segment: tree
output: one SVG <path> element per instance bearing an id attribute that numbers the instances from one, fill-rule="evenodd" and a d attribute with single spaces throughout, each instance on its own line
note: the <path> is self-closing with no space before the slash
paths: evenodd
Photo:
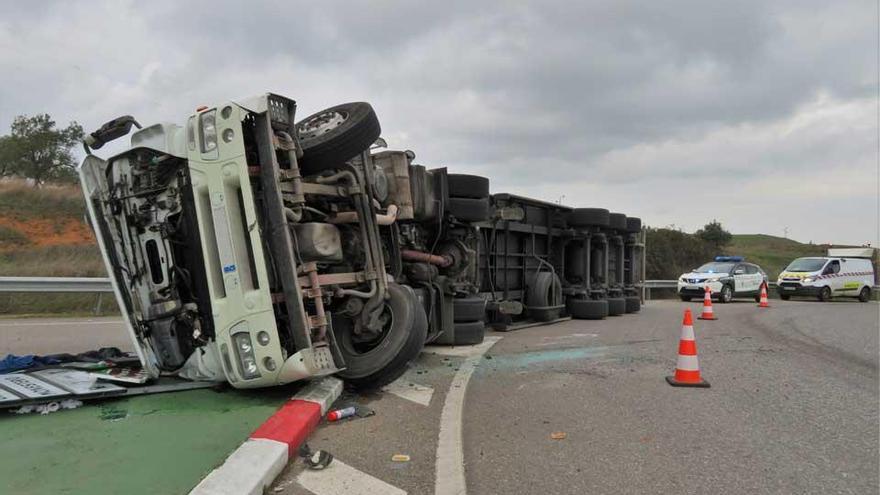
<path id="1" fill-rule="evenodd" d="M 56 122 L 47 114 L 38 114 L 30 117 L 21 115 L 15 118 L 11 126 L 10 135 L 0 137 L 0 174 L 13 174 L 32 179 L 36 188 L 50 180 L 63 181 L 75 180 L 76 175 L 76 160 L 71 149 L 80 143 L 84 135 L 82 127 L 77 122 L 72 122 L 65 128 L 56 128 Z"/>
<path id="2" fill-rule="evenodd" d="M 646 279 L 664 280 L 677 279 L 680 274 L 687 272 L 701 265 L 712 258 L 716 252 L 710 244 L 695 235 L 682 232 L 673 228 L 648 228 L 646 230 Z"/>
<path id="3" fill-rule="evenodd" d="M 724 247 L 730 243 L 732 239 L 732 235 L 722 227 L 721 223 L 713 219 L 713 221 L 705 225 L 703 229 L 698 230 L 695 235 L 710 245 L 715 248 L 716 252 L 720 252 Z"/>

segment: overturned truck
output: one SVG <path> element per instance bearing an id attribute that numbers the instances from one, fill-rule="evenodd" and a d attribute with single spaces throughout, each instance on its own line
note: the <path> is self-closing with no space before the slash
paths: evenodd
<path id="1" fill-rule="evenodd" d="M 150 377 L 173 373 L 189 379 L 226 381 L 238 388 L 264 387 L 334 373 L 358 387 L 378 387 L 399 377 L 426 343 L 471 344 L 482 342 L 486 322 L 502 330 L 524 319 L 551 321 L 564 317 L 597 318 L 639 310 L 641 236 L 639 220 L 597 209 L 574 209 L 510 195 L 489 195 L 489 179 L 416 165 L 414 152 L 384 150 L 379 121 L 368 103 L 343 104 L 296 121 L 296 102 L 273 93 L 199 109 L 182 125 L 163 123 L 142 127 L 130 116 L 116 118 L 87 136 L 80 176 L 90 217 L 136 352 Z M 128 134 L 136 126 L 129 149 L 103 160 L 93 153 L 108 142 Z"/>

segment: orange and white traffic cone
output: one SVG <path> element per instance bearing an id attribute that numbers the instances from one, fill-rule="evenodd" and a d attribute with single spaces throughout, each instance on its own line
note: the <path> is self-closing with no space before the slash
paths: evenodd
<path id="1" fill-rule="evenodd" d="M 715 320 L 719 319 L 715 316 L 712 304 L 711 295 L 711 288 L 707 285 L 705 289 L 703 305 L 702 313 L 697 319 L 704 320 Z"/>
<path id="2" fill-rule="evenodd" d="M 672 386 L 709 388 L 710 384 L 701 378 L 699 366 L 694 332 L 691 311 L 687 308 L 684 313 L 677 363 L 674 376 L 666 376 L 667 382 Z"/>
<path id="3" fill-rule="evenodd" d="M 762 283 L 761 288 L 760 297 L 760 301 L 758 307 L 761 308 L 768 308 L 770 307 L 768 299 L 767 288 L 766 283 Z"/>

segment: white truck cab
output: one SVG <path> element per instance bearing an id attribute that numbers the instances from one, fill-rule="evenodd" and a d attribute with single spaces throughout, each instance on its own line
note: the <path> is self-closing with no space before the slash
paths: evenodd
<path id="1" fill-rule="evenodd" d="M 783 300 L 788 300 L 792 296 L 815 296 L 821 301 L 828 301 L 835 297 L 855 297 L 864 302 L 870 301 L 872 288 L 875 282 L 875 271 L 871 260 L 876 250 L 872 248 L 838 248 L 828 250 L 828 256 L 798 258 L 791 262 L 779 276 L 776 289 Z"/>

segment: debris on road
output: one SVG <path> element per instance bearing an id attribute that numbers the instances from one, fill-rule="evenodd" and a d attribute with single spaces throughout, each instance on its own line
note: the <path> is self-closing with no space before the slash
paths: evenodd
<path id="1" fill-rule="evenodd" d="M 333 455 L 328 452 L 323 450 L 319 450 L 312 452 L 308 444 L 303 443 L 299 451 L 300 457 L 302 457 L 306 465 L 312 470 L 321 470 L 327 467 L 333 461 Z"/>
<path id="2" fill-rule="evenodd" d="M 554 440 L 562 440 L 566 438 L 568 433 L 564 432 L 553 432 L 550 434 L 550 438 Z"/>
<path id="3" fill-rule="evenodd" d="M 327 421 L 333 422 L 356 415 L 356 408 L 353 406 L 352 406 L 332 411 L 327 414 Z"/>
<path id="4" fill-rule="evenodd" d="M 392 456 L 391 460 L 394 462 L 409 462 L 410 460 L 410 456 L 405 454 L 396 454 Z"/>

